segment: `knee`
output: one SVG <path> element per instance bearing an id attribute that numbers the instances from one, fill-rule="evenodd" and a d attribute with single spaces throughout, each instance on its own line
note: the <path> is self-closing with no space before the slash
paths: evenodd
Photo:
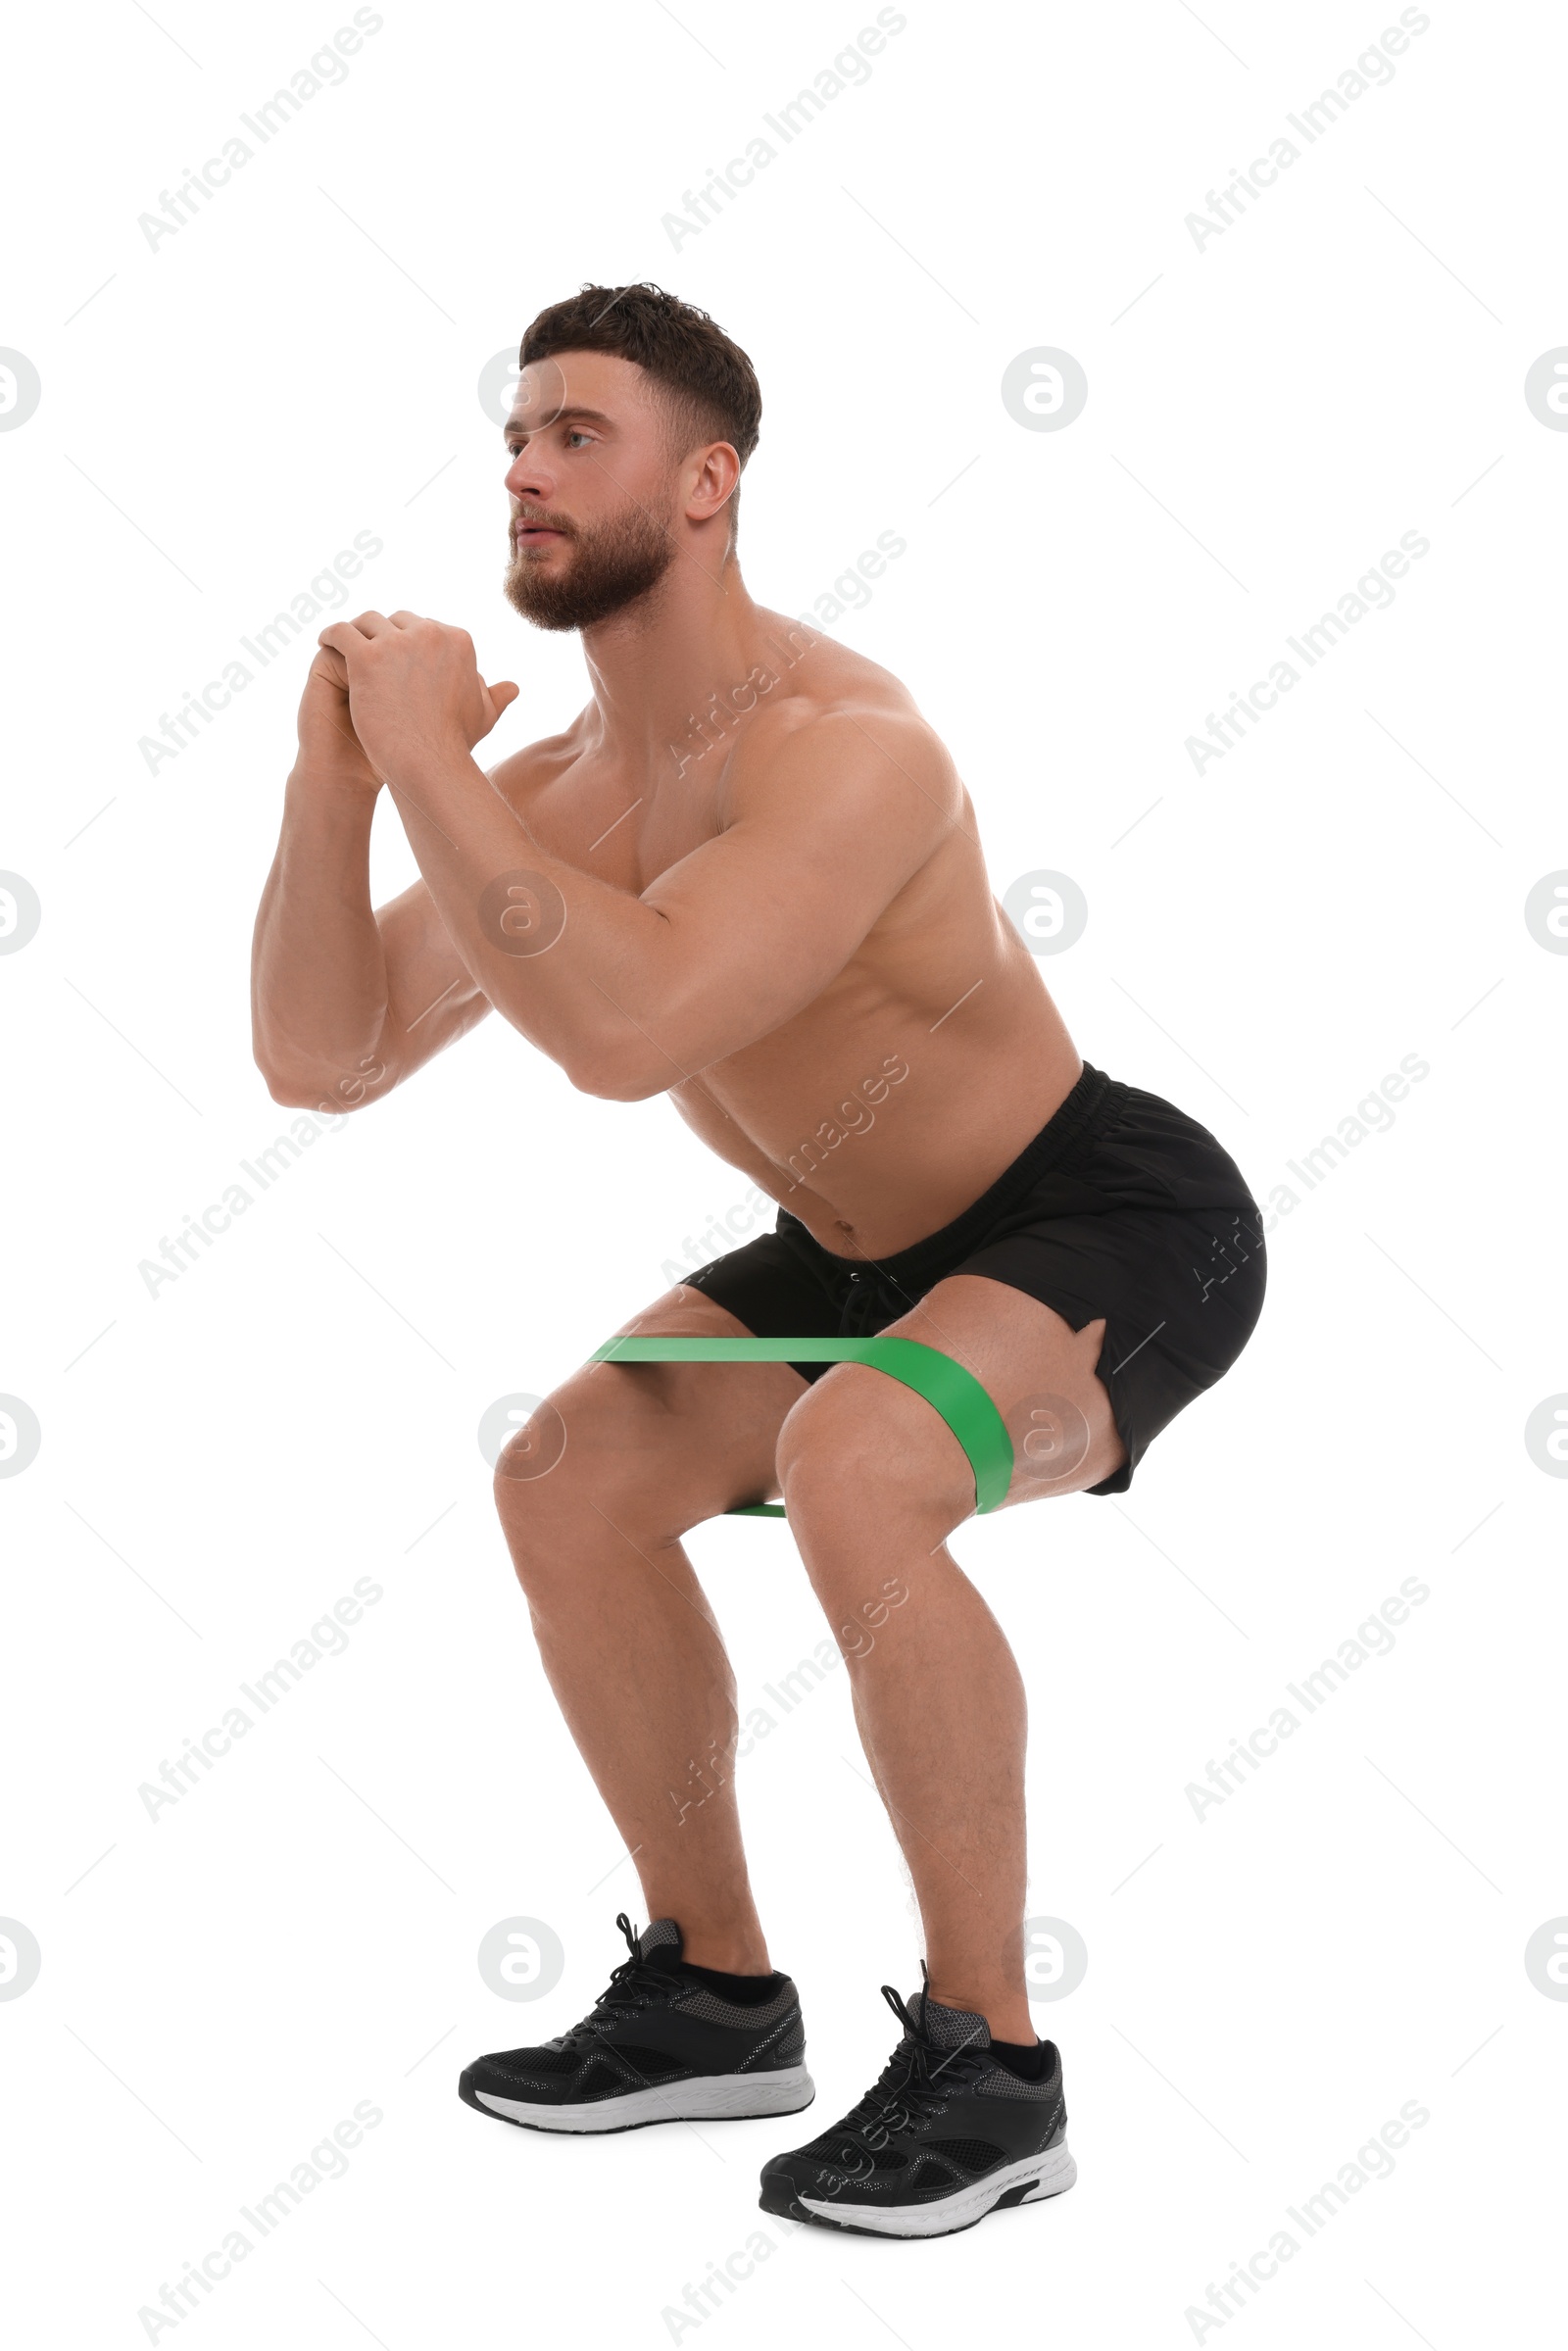
<path id="1" fill-rule="evenodd" d="M 516 1573 L 531 1601 L 581 1590 L 585 1579 L 624 1576 L 645 1570 L 650 1557 L 694 1522 L 682 1514 L 678 1476 L 672 1483 L 667 1429 L 657 1397 L 628 1396 L 618 1384 L 585 1377 L 567 1383 L 541 1403 L 502 1448 L 494 1473 L 494 1499 Z"/>
<path id="2" fill-rule="evenodd" d="M 966 1458 L 947 1425 L 925 1400 L 868 1366 L 841 1366 L 813 1386 L 787 1416 L 778 1443 L 777 1471 L 789 1518 L 814 1583 L 836 1574 L 836 1561 L 860 1561 L 872 1544 L 934 1547 L 974 1508 L 973 1478 Z"/>
<path id="3" fill-rule="evenodd" d="M 558 1399 L 547 1397 L 508 1440 L 496 1461 L 493 1484 L 494 1502 L 519 1578 L 527 1585 L 533 1573 L 563 1556 L 565 1521 L 581 1510 L 580 1485 L 583 1456 L 590 1448 L 574 1412 L 570 1427 Z"/>
<path id="4" fill-rule="evenodd" d="M 559 1398 L 551 1396 L 538 1403 L 526 1421 L 509 1437 L 496 1461 L 493 1485 L 499 1506 L 527 1488 L 543 1489 L 546 1482 L 564 1462 L 568 1448 L 567 1423 Z"/>

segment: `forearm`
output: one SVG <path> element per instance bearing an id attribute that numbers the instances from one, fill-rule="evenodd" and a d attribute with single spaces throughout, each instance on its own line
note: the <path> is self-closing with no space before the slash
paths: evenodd
<path id="1" fill-rule="evenodd" d="M 374 796 L 321 789 L 297 767 L 288 778 L 278 850 L 259 908 L 253 949 L 253 1024 L 255 1058 L 270 1084 L 288 1093 L 319 1091 L 340 1102 L 374 1057 L 386 1024 L 388 991 L 385 954 L 370 898 L 368 857 Z"/>
<path id="2" fill-rule="evenodd" d="M 387 782 L 416 859 L 458 955 L 495 1008 L 586 1092 L 630 1095 L 658 1092 L 692 1074 L 680 1054 L 667 922 L 655 908 L 548 854 L 468 756 L 449 753 L 412 760 Z"/>

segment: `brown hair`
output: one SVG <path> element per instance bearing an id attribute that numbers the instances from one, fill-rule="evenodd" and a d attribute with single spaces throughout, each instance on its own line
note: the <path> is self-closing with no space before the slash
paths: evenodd
<path id="1" fill-rule="evenodd" d="M 518 355 L 521 367 L 564 351 L 597 351 L 625 359 L 642 367 L 666 393 L 677 456 L 704 442 L 722 438 L 734 447 L 743 469 L 758 445 L 761 413 L 760 389 L 750 358 L 705 312 L 646 281 L 618 287 L 585 284 L 578 294 L 543 310 L 525 329 Z M 729 500 L 731 548 L 736 540 L 739 484 Z"/>

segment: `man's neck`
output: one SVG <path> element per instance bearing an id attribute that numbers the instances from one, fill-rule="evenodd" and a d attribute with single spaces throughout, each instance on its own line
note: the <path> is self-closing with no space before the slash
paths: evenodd
<path id="1" fill-rule="evenodd" d="M 681 771 L 681 752 L 702 753 L 705 738 L 699 729 L 716 695 L 725 709 L 759 661 L 766 661 L 762 617 L 747 592 L 733 557 L 715 573 L 707 555 L 681 552 L 653 592 L 582 635 L 604 754 L 627 767 L 671 780 Z"/>

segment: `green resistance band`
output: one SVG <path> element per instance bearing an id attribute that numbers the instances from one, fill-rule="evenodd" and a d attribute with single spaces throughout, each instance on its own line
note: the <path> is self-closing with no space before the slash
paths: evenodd
<path id="1" fill-rule="evenodd" d="M 614 1339 L 596 1350 L 592 1360 L 614 1362 L 858 1362 L 876 1368 L 924 1397 L 946 1422 L 968 1457 L 974 1477 L 977 1513 L 998 1509 L 1007 1494 L 1013 1466 L 1013 1448 L 1004 1421 L 982 1384 L 950 1356 L 921 1343 L 895 1336 L 841 1339 L 651 1337 L 631 1336 Z M 745 1506 L 729 1514 L 785 1517 L 784 1506 L 767 1503 Z"/>

